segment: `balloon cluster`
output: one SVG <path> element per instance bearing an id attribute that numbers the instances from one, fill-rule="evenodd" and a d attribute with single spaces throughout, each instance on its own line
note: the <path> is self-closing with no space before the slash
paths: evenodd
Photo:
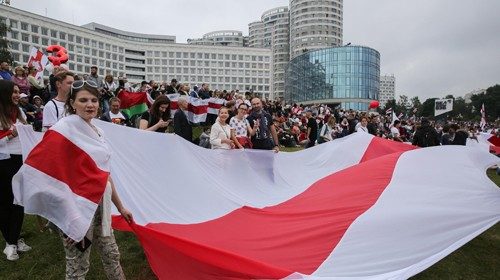
<path id="1" fill-rule="evenodd" d="M 58 45 L 49 45 L 46 50 L 48 53 L 52 53 L 53 55 L 48 57 L 49 61 L 55 66 L 59 66 L 63 63 L 65 63 L 69 60 L 68 54 L 66 48 L 63 47 Z"/>
<path id="2" fill-rule="evenodd" d="M 379 105 L 379 101 L 373 100 L 375 101 L 371 101 L 369 105 L 369 109 L 374 109 L 378 108 L 380 104 Z"/>

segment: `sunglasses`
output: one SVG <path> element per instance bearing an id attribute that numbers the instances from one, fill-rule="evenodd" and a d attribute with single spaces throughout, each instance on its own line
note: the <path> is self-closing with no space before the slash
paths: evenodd
<path id="1" fill-rule="evenodd" d="M 91 87 L 96 88 L 98 87 L 96 83 L 92 81 L 78 80 L 76 81 L 74 81 L 71 86 L 72 89 L 78 89 L 82 88 L 85 84 L 89 85 Z"/>

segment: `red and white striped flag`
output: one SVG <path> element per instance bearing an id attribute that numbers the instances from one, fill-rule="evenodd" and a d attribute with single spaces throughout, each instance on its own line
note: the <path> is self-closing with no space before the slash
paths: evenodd
<path id="1" fill-rule="evenodd" d="M 113 150 L 113 179 L 124 205 L 133 212 L 136 224 L 129 225 L 120 218 L 114 217 L 114 228 L 134 231 L 140 240 L 152 269 L 160 279 L 406 279 L 427 268 L 496 223 L 500 220 L 500 189 L 486 176 L 485 168 L 500 163 L 499 159 L 485 152 L 460 146 L 448 146 L 417 149 L 412 146 L 359 133 L 295 153 L 278 153 L 250 150 L 214 150 L 200 149 L 174 135 L 145 133 L 98 121 Z M 136 160 L 137 154 L 146 159 L 139 167 L 122 163 Z M 131 141 L 149 145 L 130 145 Z"/>
<path id="2" fill-rule="evenodd" d="M 101 140 L 89 125 L 78 116 L 72 115 L 62 119 L 45 133 L 41 142 L 37 144 L 29 154 L 20 170 L 14 177 L 12 183 L 16 204 L 24 206 L 25 213 L 40 215 L 46 218 L 53 223 L 72 239 L 76 241 L 82 240 L 89 228 L 95 212 L 105 190 L 110 170 L 109 165 L 110 151 L 103 147 Z M 96 135 L 90 138 L 89 135 Z"/>
<path id="3" fill-rule="evenodd" d="M 213 114 L 218 115 L 219 109 L 227 102 L 223 99 L 217 98 L 204 99 L 192 97 L 188 97 L 188 104 L 189 102 L 187 118 L 192 123 L 200 123 L 206 121 L 207 114 Z M 168 94 L 167 96 L 171 102 L 171 116 L 173 117 L 178 108 L 177 101 L 180 95 L 181 94 Z"/>
<path id="4" fill-rule="evenodd" d="M 486 124 L 486 119 L 484 103 L 483 102 L 481 109 L 481 117 L 480 126 L 483 131 Z"/>
<path id="5" fill-rule="evenodd" d="M 386 115 L 392 114 L 393 110 L 394 109 L 391 108 L 387 109 L 385 113 L 386 113 Z"/>

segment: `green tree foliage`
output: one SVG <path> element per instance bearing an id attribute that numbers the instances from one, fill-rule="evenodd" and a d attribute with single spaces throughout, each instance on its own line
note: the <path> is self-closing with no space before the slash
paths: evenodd
<path id="1" fill-rule="evenodd" d="M 421 112 L 421 116 L 424 117 L 433 118 L 434 116 L 435 100 L 438 98 L 427 98 L 422 105 Z"/>
<path id="2" fill-rule="evenodd" d="M 5 22 L 0 21 L 0 61 L 5 62 L 12 63 L 12 56 L 9 50 L 9 42 L 6 37 L 7 37 L 7 32 L 11 30 L 10 29 L 5 23 Z"/>
<path id="3" fill-rule="evenodd" d="M 472 105 L 475 109 L 474 116 L 475 114 L 475 118 L 480 117 L 480 111 L 483 104 L 484 104 L 486 113 L 486 119 L 490 122 L 494 121 L 498 118 L 500 118 L 500 85 L 498 84 L 487 89 L 485 94 L 474 95 L 471 97 Z"/>

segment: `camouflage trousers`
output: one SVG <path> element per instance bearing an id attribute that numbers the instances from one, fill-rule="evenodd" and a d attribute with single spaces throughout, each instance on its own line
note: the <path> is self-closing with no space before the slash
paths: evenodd
<path id="1" fill-rule="evenodd" d="M 97 209 L 97 210 L 92 223 L 86 235 L 88 239 L 92 241 L 92 246 L 90 247 L 83 253 L 76 248 L 75 245 L 69 245 L 63 237 L 63 243 L 66 256 L 66 280 L 84 280 L 89 270 L 90 264 L 89 258 L 90 258 L 91 247 L 97 246 L 99 252 L 101 257 L 105 273 L 108 279 L 113 280 L 124 280 L 125 278 L 120 262 L 120 255 L 113 232 L 111 235 L 106 237 L 102 236 L 102 214 L 101 203 Z"/>

